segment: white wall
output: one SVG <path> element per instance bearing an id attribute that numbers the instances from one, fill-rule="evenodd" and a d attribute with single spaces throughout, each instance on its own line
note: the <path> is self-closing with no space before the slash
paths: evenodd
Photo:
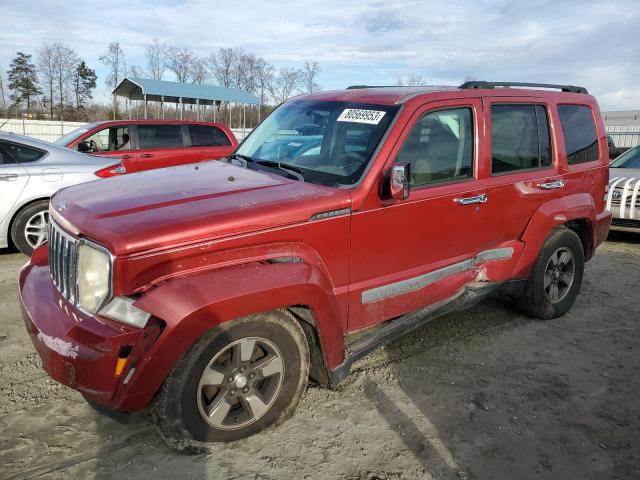
<path id="1" fill-rule="evenodd" d="M 68 122 L 21 119 L 4 119 L 0 118 L 0 131 L 10 132 L 28 136 L 38 139 L 52 142 L 75 129 L 86 124 L 81 122 Z M 231 129 L 238 140 L 241 141 L 252 129 L 245 129 L 243 137 L 243 129 Z"/>
<path id="2" fill-rule="evenodd" d="M 38 139 L 52 142 L 75 129 L 85 124 L 81 122 L 69 122 L 17 119 L 4 119 L 0 118 L 0 131 L 10 132 L 28 136 Z"/>

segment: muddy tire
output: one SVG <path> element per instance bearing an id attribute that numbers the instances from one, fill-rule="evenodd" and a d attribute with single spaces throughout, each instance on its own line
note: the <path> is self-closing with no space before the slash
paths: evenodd
<path id="1" fill-rule="evenodd" d="M 526 284 L 523 295 L 515 302 L 521 311 L 529 316 L 544 320 L 556 318 L 564 314 L 571 308 L 579 293 L 582 283 L 584 268 L 584 252 L 582 242 L 575 232 L 565 227 L 559 227 L 554 229 L 546 240 Z"/>
<path id="2" fill-rule="evenodd" d="M 15 246 L 24 254 L 30 256 L 35 248 L 41 243 L 46 240 L 48 231 L 48 216 L 49 200 L 41 200 L 31 204 L 19 211 L 13 220 L 11 228 L 11 238 Z"/>
<path id="3" fill-rule="evenodd" d="M 309 370 L 309 350 L 303 329 L 287 311 L 278 310 L 250 316 L 222 324 L 209 331 L 186 352 L 166 379 L 152 406 L 152 413 L 156 427 L 167 443 L 178 450 L 197 448 L 208 442 L 226 442 L 241 439 L 282 422 L 292 414 L 306 387 Z"/>

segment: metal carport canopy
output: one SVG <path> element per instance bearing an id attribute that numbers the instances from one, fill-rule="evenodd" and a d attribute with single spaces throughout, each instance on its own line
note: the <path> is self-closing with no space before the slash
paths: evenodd
<path id="1" fill-rule="evenodd" d="M 222 101 L 242 104 L 259 105 L 259 98 L 243 90 L 225 87 L 168 81 L 148 79 L 133 77 L 125 77 L 118 85 L 113 92 L 114 95 L 123 97 L 133 100 L 144 100 L 151 101 L 188 104 L 211 105 Z"/>

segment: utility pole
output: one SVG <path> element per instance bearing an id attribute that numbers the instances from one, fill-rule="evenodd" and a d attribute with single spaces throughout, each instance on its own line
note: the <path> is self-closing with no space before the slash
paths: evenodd
<path id="1" fill-rule="evenodd" d="M 2 74 L 0 74 L 0 97 L 2 101 L 2 108 L 3 116 L 6 117 L 7 115 L 6 102 Z"/>

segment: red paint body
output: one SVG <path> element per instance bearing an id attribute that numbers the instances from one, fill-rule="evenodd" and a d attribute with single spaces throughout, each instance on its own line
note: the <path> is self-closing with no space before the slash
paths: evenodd
<path id="1" fill-rule="evenodd" d="M 92 152 L 92 155 L 107 156 L 121 158 L 127 173 L 179 165 L 223 158 L 231 154 L 238 146 L 237 139 L 231 130 L 225 125 L 220 123 L 167 120 L 123 120 L 98 122 L 95 127 L 68 143 L 66 147 L 76 149 L 78 144 L 100 131 L 110 127 L 129 126 L 130 148 L 120 150 Z M 180 125 L 183 129 L 184 146 L 169 148 L 140 148 L 136 129 L 137 125 Z M 229 145 L 211 146 L 193 146 L 190 142 L 190 136 L 185 128 L 190 125 L 202 125 L 216 128 L 228 138 Z"/>
<path id="2" fill-rule="evenodd" d="M 86 316 L 68 304 L 59 294 L 49 279 L 46 247 L 38 249 L 21 273 L 20 284 L 25 321 L 49 375 L 107 406 L 128 412 L 146 407 L 177 360 L 206 331 L 225 321 L 274 308 L 304 305 L 312 312 L 327 367 L 333 369 L 345 359 L 344 337 L 348 332 L 375 325 L 454 295 L 470 281 L 503 282 L 527 277 L 551 228 L 575 220 L 584 222 L 587 259 L 605 238 L 611 221 L 603 197 L 608 178 L 608 153 L 604 128 L 596 102 L 590 95 L 522 90 L 459 90 L 419 93 L 412 88 L 333 91 L 304 98 L 403 105 L 361 184 L 349 189 L 329 188 L 217 162 L 178 167 L 80 185 L 60 192 L 52 200 L 52 213 L 59 224 L 73 234 L 84 235 L 108 248 L 115 255 L 113 295 L 142 295 L 135 305 L 154 316 L 143 332 L 99 316 Z M 467 181 L 413 189 L 406 200 L 380 200 L 379 187 L 416 119 L 426 111 L 467 105 L 474 113 L 474 178 Z M 491 148 L 489 104 L 496 101 L 540 103 L 549 107 L 554 159 L 552 168 L 495 176 L 490 175 Z M 600 161 L 569 166 L 556 107 L 557 103 L 588 105 L 595 114 Z M 512 258 L 482 262 L 465 272 L 453 274 L 424 288 L 370 303 L 362 303 L 362 291 L 415 277 L 475 256 L 481 251 L 512 246 Z M 135 345 L 130 362 L 137 369 L 126 385 L 112 374 L 120 346 Z M 80 346 L 77 358 L 64 357 L 47 347 L 39 333 Z M 490 201 L 481 205 L 459 206 L 453 199 L 486 192 Z M 310 220 L 315 213 L 350 208 L 352 214 L 319 220 Z M 541 191 L 536 184 L 561 179 L 567 184 L 562 191 Z M 271 263 L 270 259 L 299 258 L 303 262 Z M 67 205 L 61 215 L 57 210 L 63 202 Z"/>

